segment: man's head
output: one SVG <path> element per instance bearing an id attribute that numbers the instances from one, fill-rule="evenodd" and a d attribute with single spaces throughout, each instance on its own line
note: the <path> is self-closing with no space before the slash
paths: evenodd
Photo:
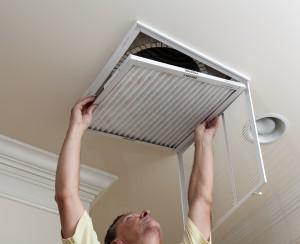
<path id="1" fill-rule="evenodd" d="M 148 210 L 144 210 L 140 213 L 129 213 L 121 215 L 117 217 L 109 228 L 106 235 L 105 240 L 105 244 L 121 244 L 144 243 L 161 243 L 162 235 L 159 223 L 153 218 Z"/>

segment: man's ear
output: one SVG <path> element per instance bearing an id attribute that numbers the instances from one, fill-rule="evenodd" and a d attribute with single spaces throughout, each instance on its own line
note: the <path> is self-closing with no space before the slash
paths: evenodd
<path id="1" fill-rule="evenodd" d="M 125 244 L 125 242 L 123 242 L 123 241 L 119 239 L 116 239 L 112 241 L 112 244 Z"/>

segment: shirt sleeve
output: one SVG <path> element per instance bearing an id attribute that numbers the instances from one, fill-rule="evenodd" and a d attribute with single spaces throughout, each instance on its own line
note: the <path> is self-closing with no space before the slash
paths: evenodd
<path id="1" fill-rule="evenodd" d="M 96 232 L 94 230 L 91 218 L 90 217 L 86 210 L 85 210 L 83 214 L 80 218 L 78 223 L 77 224 L 74 235 L 71 237 L 65 239 L 61 238 L 63 244 L 101 244 L 98 240 Z"/>
<path id="2" fill-rule="evenodd" d="M 201 233 L 197 227 L 188 216 L 185 226 L 185 229 L 183 237 L 183 240 L 181 244 L 210 244 L 211 242 L 211 238 L 210 236 L 209 241 L 205 240 L 202 233 Z"/>

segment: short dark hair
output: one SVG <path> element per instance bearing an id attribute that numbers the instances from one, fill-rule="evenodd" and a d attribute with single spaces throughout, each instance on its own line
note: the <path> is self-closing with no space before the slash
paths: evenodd
<path id="1" fill-rule="evenodd" d="M 113 222 L 109 227 L 106 233 L 105 240 L 104 239 L 105 244 L 111 244 L 112 241 L 116 239 L 116 236 L 117 232 L 116 234 L 117 223 L 119 219 L 127 215 L 125 214 L 124 214 L 117 216 L 114 220 Z"/>

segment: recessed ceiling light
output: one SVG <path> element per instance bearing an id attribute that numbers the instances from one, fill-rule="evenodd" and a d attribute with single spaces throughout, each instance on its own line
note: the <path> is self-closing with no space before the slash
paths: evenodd
<path id="1" fill-rule="evenodd" d="M 278 114 L 268 114 L 257 117 L 256 121 L 256 125 L 257 129 L 259 142 L 262 144 L 266 144 L 271 143 L 277 140 L 283 135 L 287 128 L 288 124 L 288 123 L 287 119 L 283 116 Z M 244 127 L 243 132 L 244 135 L 247 140 L 253 142 L 253 133 L 249 123 L 248 121 L 247 123 Z"/>

